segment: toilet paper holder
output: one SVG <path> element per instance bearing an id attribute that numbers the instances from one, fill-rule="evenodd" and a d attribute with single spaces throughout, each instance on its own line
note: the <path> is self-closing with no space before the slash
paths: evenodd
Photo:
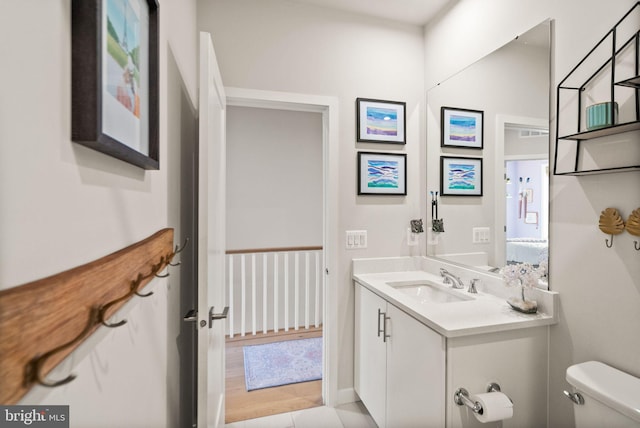
<path id="1" fill-rule="evenodd" d="M 478 402 L 472 401 L 469 397 L 469 392 L 464 388 L 458 388 L 455 392 L 454 397 L 454 401 L 457 405 L 462 406 L 464 405 L 471 409 L 474 413 L 481 414 L 483 413 L 482 405 Z M 502 392 L 498 383 L 492 382 L 486 387 L 486 392 Z M 510 402 L 512 400 L 509 398 Z"/>

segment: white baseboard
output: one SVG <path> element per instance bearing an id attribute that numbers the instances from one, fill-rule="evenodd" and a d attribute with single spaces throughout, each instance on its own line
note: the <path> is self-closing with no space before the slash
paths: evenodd
<path id="1" fill-rule="evenodd" d="M 355 402 L 360 401 L 360 399 L 354 389 L 355 388 L 347 388 L 338 390 L 336 406 Z"/>

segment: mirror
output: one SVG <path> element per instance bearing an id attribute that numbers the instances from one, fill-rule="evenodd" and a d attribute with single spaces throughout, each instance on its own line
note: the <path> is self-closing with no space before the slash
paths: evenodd
<path id="1" fill-rule="evenodd" d="M 546 20 L 514 40 L 430 89 L 427 94 L 427 194 L 438 191 L 438 217 L 442 219 L 444 232 L 439 233 L 432 230 L 431 200 L 427 200 L 427 255 L 494 273 L 509 263 L 527 262 L 537 265 L 548 258 L 549 154 L 550 21 Z M 477 176 L 463 184 L 474 187 L 475 191 L 453 191 L 453 178 L 459 178 L 464 168 L 476 169 Z M 482 144 L 468 141 L 479 136 L 482 127 Z M 454 134 L 462 143 L 451 142 Z"/>

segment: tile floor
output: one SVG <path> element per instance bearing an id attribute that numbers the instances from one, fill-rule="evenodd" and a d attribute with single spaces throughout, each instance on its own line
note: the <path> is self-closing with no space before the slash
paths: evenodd
<path id="1" fill-rule="evenodd" d="M 323 406 L 292 412 L 226 424 L 225 428 L 376 428 L 377 426 L 362 404 L 359 402 L 355 403 L 350 403 L 333 408 Z"/>

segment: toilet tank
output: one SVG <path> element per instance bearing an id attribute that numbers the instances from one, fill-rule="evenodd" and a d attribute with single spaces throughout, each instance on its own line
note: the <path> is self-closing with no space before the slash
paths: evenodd
<path id="1" fill-rule="evenodd" d="M 577 428 L 624 428 L 640 428 L 640 379 L 598 361 L 590 361 L 571 366 L 566 371 L 566 379 L 584 399 L 584 405 L 574 404 L 574 413 Z"/>

